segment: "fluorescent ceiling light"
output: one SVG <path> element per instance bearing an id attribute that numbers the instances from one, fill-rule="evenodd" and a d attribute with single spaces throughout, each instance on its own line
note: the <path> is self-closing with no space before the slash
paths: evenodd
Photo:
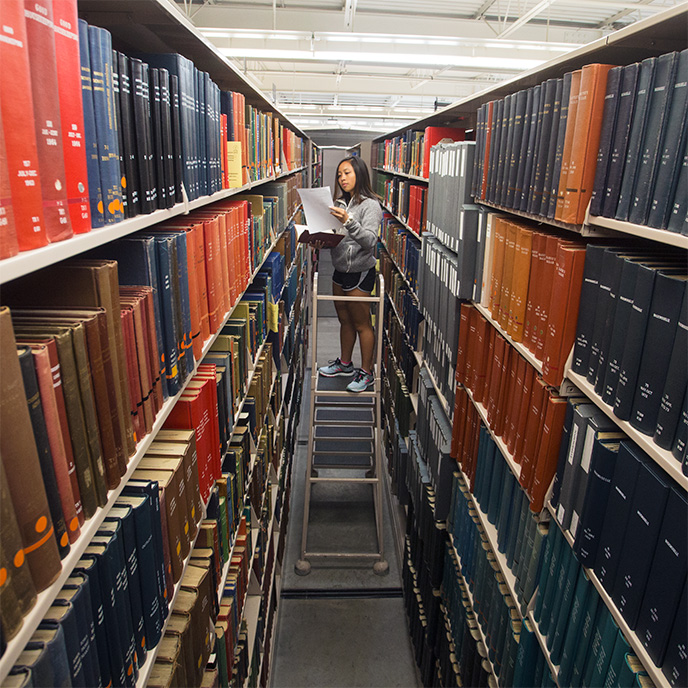
<path id="1" fill-rule="evenodd" d="M 499 57 L 395 53 L 347 52 L 315 50 L 316 51 L 250 48 L 220 48 L 219 50 L 225 57 L 266 60 L 338 62 L 342 61 L 356 63 L 379 63 L 401 65 L 447 66 L 464 68 L 505 70 L 514 72 L 535 68 L 545 60 L 505 58 Z"/>

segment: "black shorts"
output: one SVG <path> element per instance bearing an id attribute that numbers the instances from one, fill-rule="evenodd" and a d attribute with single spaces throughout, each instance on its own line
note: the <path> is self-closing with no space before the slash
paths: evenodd
<path id="1" fill-rule="evenodd" d="M 335 270 L 333 274 L 333 283 L 341 287 L 344 292 L 346 292 L 358 289 L 367 293 L 372 293 L 375 285 L 376 271 L 376 267 L 372 266 L 367 272 L 356 272 L 346 273 Z"/>

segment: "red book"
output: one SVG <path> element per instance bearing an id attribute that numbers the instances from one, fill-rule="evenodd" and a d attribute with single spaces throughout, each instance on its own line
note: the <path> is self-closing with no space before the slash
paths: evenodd
<path id="1" fill-rule="evenodd" d="M 504 356 L 502 360 L 502 366 L 499 374 L 500 380 L 498 398 L 495 407 L 495 417 L 493 428 L 496 435 L 502 437 L 504 433 L 504 427 L 508 394 L 510 383 L 512 366 L 515 365 L 515 359 L 518 355 L 511 345 L 507 342 L 505 346 Z"/>
<path id="2" fill-rule="evenodd" d="M 546 401 L 546 407 L 543 414 L 542 432 L 538 452 L 532 475 L 529 491 L 531 498 L 530 510 L 534 512 L 539 512 L 543 509 L 545 495 L 556 471 L 558 457 L 567 405 L 567 398 L 550 395 Z"/>
<path id="3" fill-rule="evenodd" d="M 0 27 L 0 62 L 3 74 L 0 80 L 0 111 L 5 139 L 7 164 L 18 245 L 20 251 L 33 249 L 47 244 L 46 228 L 43 214 L 38 152 L 33 116 L 33 99 L 31 89 L 27 87 L 31 80 L 30 73 L 23 0 L 3 0 Z"/>
<path id="4" fill-rule="evenodd" d="M 474 356 L 474 383 L 472 389 L 475 400 L 481 402 L 484 397 L 488 364 L 489 346 L 489 341 L 491 334 L 494 329 L 482 315 L 476 311 L 476 335 L 477 341 Z"/>
<path id="5" fill-rule="evenodd" d="M 0 110 L 0 260 L 18 254 L 18 246 L 11 191 L 6 148 L 1 114 Z"/>
<path id="6" fill-rule="evenodd" d="M 66 174 L 63 153 L 63 136 L 57 76 L 55 46 L 51 0 L 26 0 L 24 2 L 35 130 L 41 174 L 41 186 L 46 232 L 49 243 L 66 239 L 73 235 L 67 197 Z"/>
<path id="7" fill-rule="evenodd" d="M 452 141 L 461 141 L 465 140 L 465 130 L 460 128 L 450 127 L 445 127 L 429 126 L 425 128 L 424 137 L 424 149 L 423 160 L 421 170 L 421 176 L 425 178 L 429 178 L 429 165 L 430 151 L 431 147 L 435 145 L 444 139 L 448 139 Z"/>
<path id="8" fill-rule="evenodd" d="M 477 345 L 476 324 L 479 315 L 475 309 L 471 309 L 468 320 L 468 335 L 467 348 L 465 362 L 464 385 L 473 392 L 475 382 L 474 367 L 475 349 Z"/>
<path id="9" fill-rule="evenodd" d="M 200 389 L 185 390 L 176 403 L 162 427 L 176 429 L 191 429 L 195 431 L 198 465 L 199 488 L 203 502 L 207 502 L 214 481 L 213 474 L 213 466 L 215 462 L 214 435 L 212 430 L 211 401 L 208 392 L 203 393 L 208 381 L 203 381 L 207 383 Z"/>
<path id="10" fill-rule="evenodd" d="M 221 308 L 221 290 L 220 263 L 221 257 L 219 247 L 219 225 L 217 219 L 204 219 L 203 224 L 206 270 L 206 286 L 208 299 L 209 331 L 214 334 L 218 330 L 221 316 L 219 312 Z"/>
<path id="11" fill-rule="evenodd" d="M 78 484 L 69 437 L 63 435 L 57 396 L 62 390 L 54 386 L 54 376 L 57 374 L 60 386 L 59 365 L 56 374 L 52 368 L 47 344 L 29 344 L 33 356 L 52 457 L 60 498 L 70 543 L 74 543 L 80 534 L 80 526 L 85 522 L 78 488 Z"/>
<path id="12" fill-rule="evenodd" d="M 81 86 L 77 4 L 77 0 L 53 0 L 53 8 L 54 34 L 60 109 L 63 138 L 63 152 L 67 186 L 66 190 L 73 233 L 84 233 L 91 230 L 91 222 L 87 170 L 82 91 Z"/>
<path id="13" fill-rule="evenodd" d="M 495 427 L 496 407 L 498 402 L 501 374 L 505 352 L 508 346 L 505 339 L 501 335 L 497 334 L 495 340 L 491 371 L 487 389 L 488 393 L 485 405 L 487 410 L 487 416 L 488 422 L 493 429 Z"/>
<path id="14" fill-rule="evenodd" d="M 540 261 L 540 255 L 544 248 L 546 239 L 544 234 L 540 232 L 534 231 L 532 237 L 528 287 L 525 314 L 525 318 L 523 327 L 522 342 L 531 350 L 533 350 L 533 335 L 536 330 L 536 296 L 540 287 L 540 277 L 542 265 Z"/>
<path id="15" fill-rule="evenodd" d="M 146 433 L 143 415 L 143 401 L 139 368 L 139 363 L 135 339 L 133 317 L 133 309 L 121 303 L 121 322 L 127 368 L 127 376 L 130 398 L 131 414 L 135 438 L 138 442 Z"/>
<path id="16" fill-rule="evenodd" d="M 485 406 L 487 405 L 487 399 L 489 391 L 489 387 L 494 361 L 494 354 L 495 342 L 498 336 L 500 336 L 495 328 L 490 326 L 488 329 L 488 339 L 486 348 L 485 375 L 481 386 L 476 391 L 473 398 Z"/>
<path id="17" fill-rule="evenodd" d="M 513 448 L 516 434 L 516 426 L 518 422 L 520 409 L 522 405 L 523 389 L 526 374 L 526 370 L 529 365 L 523 357 L 518 354 L 514 372 L 512 392 L 509 402 L 506 423 L 504 438 L 505 443 Z"/>

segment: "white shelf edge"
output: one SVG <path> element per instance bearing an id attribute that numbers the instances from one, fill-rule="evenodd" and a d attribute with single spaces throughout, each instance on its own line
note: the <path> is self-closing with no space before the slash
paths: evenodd
<path id="1" fill-rule="evenodd" d="M 681 465 L 670 451 L 664 450 L 654 443 L 651 436 L 642 434 L 628 422 L 620 419 L 614 414 L 612 407 L 607 404 L 595 393 L 594 388 L 587 380 L 567 367 L 565 371 L 566 377 L 577 387 L 621 429 L 634 442 L 679 485 L 685 490 L 688 490 L 688 477 L 682 473 Z"/>
<path id="2" fill-rule="evenodd" d="M 429 183 L 429 179 L 424 177 L 403 172 L 399 171 L 394 171 L 386 169 L 383 167 L 377 166 L 372 169 L 379 172 L 407 178 L 411 180 L 418 181 L 424 183 Z"/>
<path id="3" fill-rule="evenodd" d="M 630 235 L 645 238 L 660 243 L 666 244 L 685 249 L 688 249 L 688 236 L 672 232 L 662 229 L 657 229 L 642 225 L 619 221 L 615 219 L 598 216 L 588 216 L 585 221 L 594 227 L 599 227 Z"/>
<path id="4" fill-rule="evenodd" d="M 295 170 L 272 176 L 235 188 L 221 190 L 211 195 L 202 197 L 186 203 L 180 203 L 168 209 L 160 209 L 145 215 L 138 215 L 101 228 L 93 228 L 87 233 L 75 235 L 71 238 L 35 249 L 21 252 L 14 256 L 0 261 L 0 284 L 8 282 L 82 253 L 170 219 L 232 196 L 250 191 L 253 187 L 274 181 L 305 169 L 297 168 Z"/>
<path id="5" fill-rule="evenodd" d="M 617 608 L 614 602 L 597 577 L 595 571 L 583 566 L 600 597 L 607 607 L 624 636 L 631 646 L 632 650 L 640 660 L 645 670 L 658 688 L 671 688 L 671 684 L 660 669 L 656 666 L 643 645 Z M 569 546 L 573 547 L 573 539 L 569 532 L 561 528 L 556 518 L 554 511 L 548 502 L 547 507 L 556 525 L 563 534 Z"/>
<path id="6" fill-rule="evenodd" d="M 484 306 L 476 302 L 472 302 L 474 306 L 481 314 L 507 341 L 513 348 L 517 350 L 520 355 L 524 357 L 529 364 L 542 376 L 542 361 L 536 358 L 530 350 L 523 344 L 519 342 L 515 342 L 512 338 L 493 317 L 489 310 Z"/>
<path id="7" fill-rule="evenodd" d="M 434 390 L 435 388 L 435 393 L 443 408 L 447 417 L 451 424 L 453 413 L 453 405 L 451 406 L 439 388 L 438 384 L 432 372 L 428 366 L 425 366 L 425 369 L 429 376 L 433 384 Z"/>
<path id="8" fill-rule="evenodd" d="M 494 203 L 483 199 L 475 199 L 475 203 L 486 207 L 492 209 L 522 218 L 542 225 L 546 225 L 559 228 L 579 235 L 583 235 L 583 225 L 579 225 L 566 223 L 538 215 L 534 215 L 526 212 L 500 205 Z"/>
<path id="9" fill-rule="evenodd" d="M 535 620 L 532 610 L 527 610 L 527 617 L 530 622 L 537 640 L 540 646 L 556 685 L 559 686 L 558 677 L 559 669 L 558 665 L 554 665 L 550 657 L 549 651 L 546 644 L 546 638 L 540 630 L 539 625 Z"/>

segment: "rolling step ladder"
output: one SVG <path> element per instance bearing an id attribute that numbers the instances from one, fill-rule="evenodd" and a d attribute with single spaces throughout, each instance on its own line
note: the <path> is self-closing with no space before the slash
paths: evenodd
<path id="1" fill-rule="evenodd" d="M 359 559 L 374 559 L 373 571 L 382 576 L 388 572 L 388 564 L 384 557 L 383 522 L 381 404 L 381 387 L 382 326 L 384 295 L 384 283 L 382 275 L 378 275 L 377 295 L 365 298 L 318 294 L 318 272 L 313 277 L 312 298 L 311 382 L 310 395 L 309 428 L 303 522 L 300 556 L 294 567 L 298 576 L 311 573 L 311 559 L 324 558 L 340 560 Z M 349 377 L 326 378 L 318 374 L 317 347 L 318 301 L 366 301 L 375 306 L 376 326 L 375 380 L 373 388 L 361 393 L 347 392 L 346 385 L 353 379 Z M 312 486 L 319 483 L 370 484 L 372 488 L 377 542 L 377 552 L 364 552 L 308 551 L 307 546 Z"/>

